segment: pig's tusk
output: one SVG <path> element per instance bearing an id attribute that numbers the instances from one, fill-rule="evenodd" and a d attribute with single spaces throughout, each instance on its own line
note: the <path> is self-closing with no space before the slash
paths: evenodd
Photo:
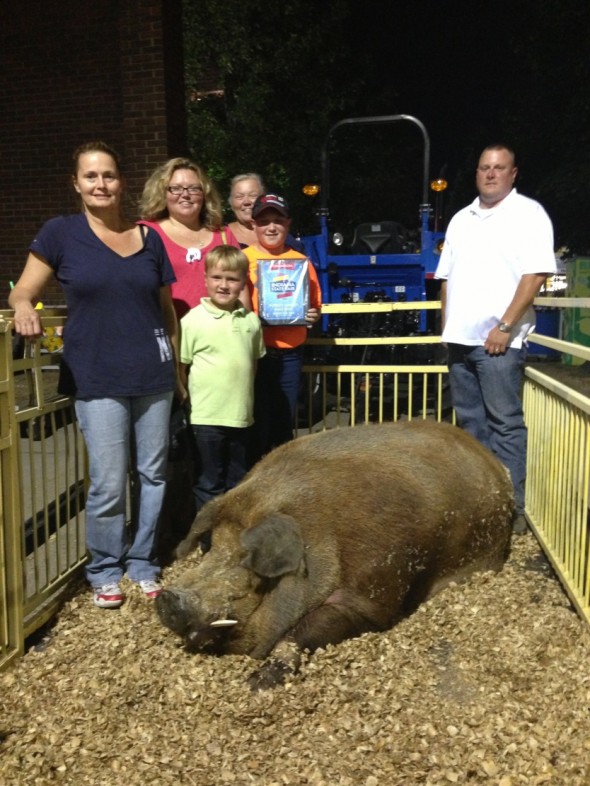
<path id="1" fill-rule="evenodd" d="M 212 622 L 210 624 L 211 627 L 230 627 L 236 625 L 239 621 L 232 619 L 220 619 Z"/>

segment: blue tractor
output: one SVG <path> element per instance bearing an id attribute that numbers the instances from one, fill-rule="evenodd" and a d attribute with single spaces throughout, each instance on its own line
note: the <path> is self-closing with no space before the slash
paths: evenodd
<path id="1" fill-rule="evenodd" d="M 438 298 L 438 288 L 433 278 L 444 236 L 438 225 L 441 221 L 439 205 L 432 207 L 429 201 L 429 174 L 430 142 L 426 127 L 416 118 L 408 114 L 344 119 L 338 122 L 329 131 L 321 153 L 321 186 L 308 188 L 310 193 L 319 197 L 319 233 L 301 238 L 307 255 L 312 259 L 319 275 L 324 303 L 419 301 Z M 330 205 L 332 182 L 330 164 L 336 132 L 361 126 L 379 126 L 402 123 L 411 125 L 410 141 L 421 157 L 421 203 L 411 208 L 410 217 L 415 217 L 417 226 L 408 227 L 397 215 L 388 215 L 388 198 L 381 200 L 384 215 L 361 215 L 359 211 L 345 218 L 342 227 L 332 214 Z M 323 316 L 322 333 L 329 337 L 364 337 L 417 335 L 436 331 L 437 312 L 391 311 L 378 314 L 352 314 Z M 346 355 L 335 350 L 322 362 L 375 363 L 399 364 L 435 362 L 433 346 L 412 344 L 349 349 Z M 433 190 L 446 188 L 446 183 L 442 179 L 432 182 Z M 370 184 L 372 180 L 368 175 L 361 184 Z M 435 200 L 443 198 L 440 191 Z M 368 201 L 360 207 L 370 207 Z M 416 128 L 421 134 L 417 141 Z"/>

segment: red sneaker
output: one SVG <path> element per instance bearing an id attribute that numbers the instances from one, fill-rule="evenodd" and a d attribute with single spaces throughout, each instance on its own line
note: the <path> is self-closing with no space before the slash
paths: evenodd
<path id="1" fill-rule="evenodd" d="M 123 604 L 125 597 L 121 589 L 117 583 L 110 583 L 94 589 L 93 601 L 96 606 L 102 608 L 118 608 Z"/>
<path id="2" fill-rule="evenodd" d="M 152 579 L 148 579 L 139 581 L 138 583 L 144 594 L 146 598 L 150 599 L 154 599 L 158 597 L 161 593 L 164 590 L 157 580 Z"/>

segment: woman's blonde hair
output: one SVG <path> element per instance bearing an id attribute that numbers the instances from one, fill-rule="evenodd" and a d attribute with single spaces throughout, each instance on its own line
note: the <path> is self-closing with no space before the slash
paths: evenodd
<path id="1" fill-rule="evenodd" d="M 221 200 L 214 185 L 202 168 L 194 162 L 187 158 L 178 157 L 169 160 L 155 169 L 146 181 L 139 206 L 140 217 L 144 220 L 154 221 L 168 216 L 166 192 L 174 172 L 180 169 L 188 169 L 194 172 L 199 179 L 203 192 L 203 205 L 201 215 L 201 224 L 211 231 L 219 230 L 223 223 L 222 214 Z"/>

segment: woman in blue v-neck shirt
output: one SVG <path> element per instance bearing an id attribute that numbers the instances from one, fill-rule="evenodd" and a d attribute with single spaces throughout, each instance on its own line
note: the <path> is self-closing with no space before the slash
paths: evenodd
<path id="1" fill-rule="evenodd" d="M 34 305 L 53 276 L 61 283 L 68 309 L 59 392 L 74 396 L 76 412 L 89 454 L 90 480 L 86 503 L 87 578 L 92 588 L 94 604 L 102 608 L 118 608 L 125 599 L 119 583 L 124 574 L 140 586 L 146 598 L 155 598 L 161 590 L 158 580 L 160 569 L 155 553 L 156 528 L 164 496 L 170 408 L 177 380 L 176 345 L 176 319 L 169 286 L 175 277 L 159 236 L 152 230 L 135 224 L 124 216 L 121 205 L 124 183 L 117 152 L 101 141 L 81 145 L 74 153 L 73 187 L 81 199 L 82 213 L 50 219 L 31 243 L 25 269 L 10 295 L 9 304 L 15 310 L 14 329 L 23 336 L 35 337 L 43 333 L 40 318 Z M 129 543 L 126 527 L 126 493 L 130 454 L 139 483 L 138 517 Z"/>

